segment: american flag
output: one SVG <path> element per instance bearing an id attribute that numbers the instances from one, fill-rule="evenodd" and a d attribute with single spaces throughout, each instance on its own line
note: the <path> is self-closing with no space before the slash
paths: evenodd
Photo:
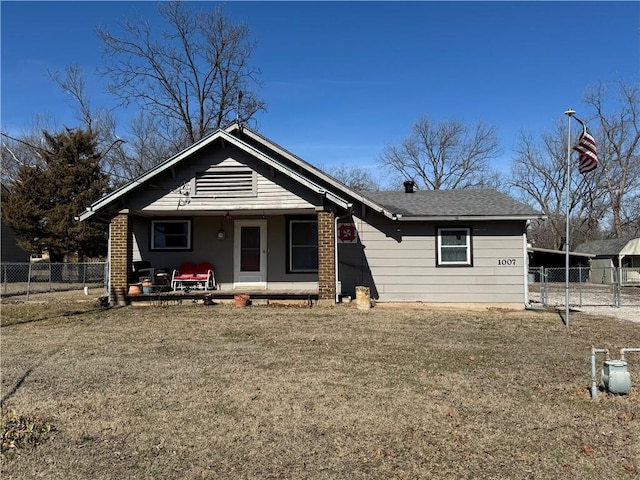
<path id="1" fill-rule="evenodd" d="M 579 164 L 578 169 L 581 174 L 587 173 L 597 168 L 598 163 L 597 150 L 594 138 L 587 132 L 586 125 L 582 121 L 575 117 L 574 118 L 582 125 L 583 130 L 578 140 L 578 142 L 572 149 L 579 152 L 579 159 L 578 157 Z"/>

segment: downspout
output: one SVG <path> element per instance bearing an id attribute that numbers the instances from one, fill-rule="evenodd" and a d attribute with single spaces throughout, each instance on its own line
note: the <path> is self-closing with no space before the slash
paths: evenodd
<path id="1" fill-rule="evenodd" d="M 335 278 L 335 304 L 339 303 L 339 298 L 340 294 L 338 293 L 339 277 L 339 270 L 338 247 L 338 221 L 342 219 L 349 218 L 352 214 L 352 204 L 349 202 L 346 214 L 342 216 L 336 217 L 334 223 L 334 244 Z"/>
<path id="2" fill-rule="evenodd" d="M 112 305 L 115 300 L 112 295 L 111 269 L 112 265 L 111 261 L 112 245 L 112 225 L 109 221 L 108 228 L 108 237 L 107 254 L 108 270 L 108 274 L 106 284 L 106 290 L 105 295 L 107 298 L 107 304 Z"/>
<path id="3" fill-rule="evenodd" d="M 528 279 L 529 265 L 529 258 L 527 246 L 527 229 L 530 223 L 530 220 L 527 220 L 523 234 L 523 253 L 524 287 L 524 299 L 525 309 L 530 308 L 529 293 L 529 283 Z"/>

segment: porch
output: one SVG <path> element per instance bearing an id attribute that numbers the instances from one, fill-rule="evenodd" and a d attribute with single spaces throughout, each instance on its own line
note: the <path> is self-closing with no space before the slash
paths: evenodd
<path id="1" fill-rule="evenodd" d="M 220 212 L 167 219 L 156 216 L 145 216 L 126 213 L 116 216 L 111 222 L 111 243 L 110 302 L 119 304 L 148 302 L 163 303 L 204 300 L 205 295 L 212 300 L 229 300 L 239 293 L 248 293 L 253 300 L 274 300 L 335 301 L 335 285 L 334 212 L 319 211 L 312 215 L 305 211 L 303 215 L 272 214 L 259 219 L 240 215 L 236 212 L 228 216 Z M 211 266 L 207 282 L 192 279 L 186 265 L 199 266 L 206 264 Z M 152 291 L 130 292 L 132 285 L 138 285 L 143 291 L 143 279 L 150 279 Z M 171 240 L 175 244 L 180 239 L 179 247 L 167 248 Z"/>

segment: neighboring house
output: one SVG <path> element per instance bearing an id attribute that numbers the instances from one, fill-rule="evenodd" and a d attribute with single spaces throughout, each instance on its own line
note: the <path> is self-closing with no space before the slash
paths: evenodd
<path id="1" fill-rule="evenodd" d="M 29 254 L 19 247 L 17 241 L 14 231 L 3 221 L 1 221 L 0 242 L 1 240 L 0 249 L 1 254 L 0 263 L 16 263 L 29 262 Z M 9 193 L 9 189 L 4 184 L 0 184 L 2 202 Z"/>
<path id="2" fill-rule="evenodd" d="M 592 283 L 614 283 L 615 278 L 616 269 L 620 267 L 620 282 L 623 284 L 640 284 L 640 238 L 627 238 L 625 239 L 612 239 L 592 241 L 580 244 L 575 249 L 576 252 L 594 255 L 590 262 L 591 268 L 591 279 Z"/>
<path id="3" fill-rule="evenodd" d="M 237 292 L 259 289 L 263 292 L 312 292 L 321 303 L 334 303 L 342 295 L 354 296 L 355 286 L 369 286 L 372 298 L 381 302 L 424 302 L 438 304 L 499 304 L 522 308 L 528 303 L 526 226 L 530 219 L 543 217 L 539 212 L 493 190 L 414 191 L 409 181 L 403 190 L 388 192 L 360 192 L 351 189 L 252 130 L 235 124 L 217 131 L 91 205 L 79 218 L 110 222 L 111 302 L 124 303 L 133 263 L 144 262 L 169 270 L 187 261 L 212 263 L 220 292 Z"/>

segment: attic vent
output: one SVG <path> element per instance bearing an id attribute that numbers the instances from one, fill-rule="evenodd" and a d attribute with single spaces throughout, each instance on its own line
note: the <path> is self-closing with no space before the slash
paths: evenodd
<path id="1" fill-rule="evenodd" d="M 195 196 L 216 197 L 232 197 L 255 196 L 256 192 L 256 183 L 255 172 L 251 169 L 247 167 L 218 167 L 204 172 L 198 172 L 195 176 Z"/>

